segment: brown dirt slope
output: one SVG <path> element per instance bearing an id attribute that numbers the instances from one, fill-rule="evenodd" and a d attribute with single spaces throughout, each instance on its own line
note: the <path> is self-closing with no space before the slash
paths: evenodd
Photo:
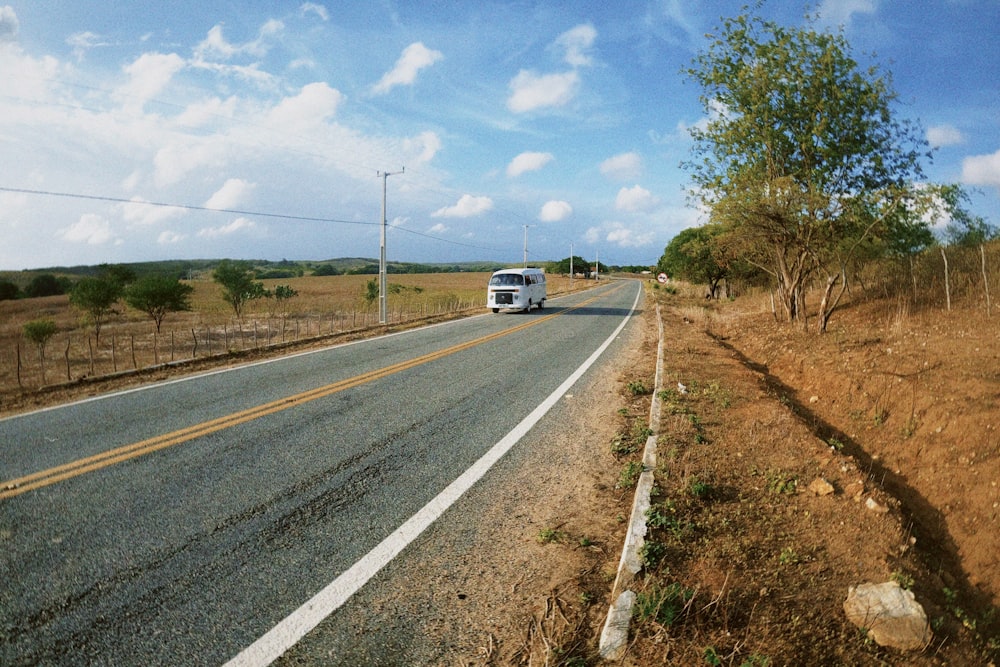
<path id="1" fill-rule="evenodd" d="M 661 294 L 666 353 L 658 474 L 645 555 L 648 566 L 634 629 L 635 641 L 624 664 L 863 665 L 989 664 L 997 652 L 996 602 L 998 590 L 998 474 L 996 332 L 983 317 L 967 312 L 913 314 L 875 304 L 856 305 L 837 314 L 827 335 L 796 331 L 775 322 L 763 300 L 711 303 Z M 850 586 L 888 581 L 910 588 L 926 612 L 935 636 L 922 651 L 908 653 L 880 647 L 846 619 L 842 605 Z M 817 478 L 832 484 L 833 494 L 819 496 L 808 489 Z"/>

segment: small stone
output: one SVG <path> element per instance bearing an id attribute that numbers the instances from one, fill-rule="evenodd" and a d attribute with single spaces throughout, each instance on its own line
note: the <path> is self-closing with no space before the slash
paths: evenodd
<path id="1" fill-rule="evenodd" d="M 826 496 L 834 493 L 835 489 L 832 484 L 822 478 L 817 478 L 812 481 L 808 487 L 809 491 L 818 496 Z"/>
<path id="2" fill-rule="evenodd" d="M 881 514 L 887 513 L 890 509 L 888 507 L 879 503 L 873 498 L 869 497 L 865 502 L 865 507 L 869 510 Z"/>
<path id="3" fill-rule="evenodd" d="M 819 397 L 815 395 L 814 395 L 810 397 L 809 402 L 809 403 L 814 404 L 818 402 L 819 401 Z"/>
<path id="4" fill-rule="evenodd" d="M 845 496 L 859 501 L 865 490 L 864 483 L 861 481 L 856 481 L 844 486 L 844 492 Z"/>

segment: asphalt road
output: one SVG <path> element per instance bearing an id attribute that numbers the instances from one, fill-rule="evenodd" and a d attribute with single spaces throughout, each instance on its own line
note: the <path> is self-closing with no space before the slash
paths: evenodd
<path id="1" fill-rule="evenodd" d="M 478 317 L 143 388 L 0 421 L 0 665 L 73 664 L 113 665 L 267 663 L 315 625 L 302 610 L 324 618 L 367 581 L 383 564 L 370 555 L 401 532 L 410 540 L 420 531 L 413 518 L 462 479 L 475 484 L 466 471 L 485 455 L 502 456 L 521 436 L 510 431 L 545 404 L 622 324 L 639 295 L 639 283 L 617 283 L 550 302 L 546 310 Z M 388 560 L 408 542 L 401 538 L 389 548 Z"/>

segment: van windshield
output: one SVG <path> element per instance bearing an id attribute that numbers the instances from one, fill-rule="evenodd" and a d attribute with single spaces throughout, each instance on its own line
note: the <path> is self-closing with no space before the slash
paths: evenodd
<path id="1" fill-rule="evenodd" d="M 524 285 L 524 279 L 522 275 L 518 274 L 496 274 L 491 277 L 490 284 L 492 286 L 507 286 Z"/>

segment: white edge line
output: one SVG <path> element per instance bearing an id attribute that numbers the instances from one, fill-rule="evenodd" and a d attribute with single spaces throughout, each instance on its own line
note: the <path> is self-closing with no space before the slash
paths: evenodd
<path id="1" fill-rule="evenodd" d="M 641 288 L 630 310 L 616 329 L 592 355 L 551 394 L 526 417 L 470 467 L 416 513 L 363 557 L 295 611 L 225 664 L 225 667 L 261 667 L 269 665 L 342 605 L 439 517 L 467 491 L 539 421 L 597 360 L 625 327 L 638 304 L 642 293 Z"/>

